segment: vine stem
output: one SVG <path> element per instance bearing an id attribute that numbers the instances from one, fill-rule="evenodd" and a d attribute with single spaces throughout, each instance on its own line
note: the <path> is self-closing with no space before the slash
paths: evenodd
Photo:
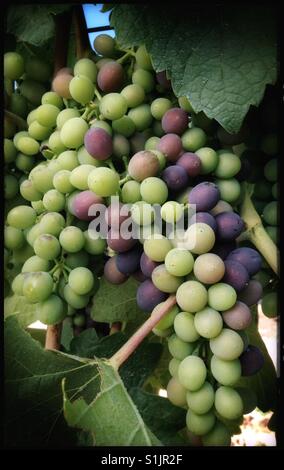
<path id="1" fill-rule="evenodd" d="M 61 339 L 62 323 L 58 323 L 60 324 L 53 325 L 49 325 L 47 328 L 45 342 L 45 349 L 48 350 L 59 350 L 60 348 Z"/>
<path id="2" fill-rule="evenodd" d="M 279 251 L 277 247 L 266 231 L 262 223 L 262 221 L 253 204 L 251 198 L 251 185 L 244 183 L 244 196 L 241 208 L 240 214 L 246 226 L 246 231 L 242 235 L 242 239 L 246 239 L 252 242 L 262 255 L 275 273 L 277 275 L 279 275 L 278 269 Z"/>
<path id="3" fill-rule="evenodd" d="M 168 312 L 176 303 L 176 297 L 172 294 L 163 304 L 162 306 L 153 313 L 151 315 L 146 321 L 114 355 L 110 358 L 110 362 L 113 367 L 117 369 L 124 363 L 137 348 L 143 340 L 152 330 L 155 326 Z"/>
<path id="4" fill-rule="evenodd" d="M 87 53 L 90 48 L 88 35 L 86 25 L 85 19 L 83 11 L 83 5 L 74 5 L 73 10 L 73 19 L 75 28 L 76 46 L 76 54 L 77 60 L 87 56 Z"/>

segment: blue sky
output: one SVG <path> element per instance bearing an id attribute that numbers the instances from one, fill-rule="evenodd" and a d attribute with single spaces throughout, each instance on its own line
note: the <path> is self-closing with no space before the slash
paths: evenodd
<path id="1" fill-rule="evenodd" d="M 104 13 L 100 11 L 103 4 L 83 4 L 83 8 L 86 20 L 87 28 L 92 28 L 101 26 L 105 26 L 109 25 L 109 17 L 110 13 L 109 11 Z M 93 43 L 96 36 L 104 32 L 93 32 L 89 33 L 89 37 L 91 46 L 93 49 Z M 105 33 L 113 37 L 115 36 L 114 30 L 108 30 L 110 31 L 105 31 Z"/>

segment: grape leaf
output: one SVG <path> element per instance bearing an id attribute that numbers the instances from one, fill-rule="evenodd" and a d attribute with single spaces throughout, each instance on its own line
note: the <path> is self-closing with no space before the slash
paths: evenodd
<path id="1" fill-rule="evenodd" d="M 94 298 L 91 310 L 91 315 L 94 320 L 98 322 L 106 322 L 111 323 L 120 321 L 125 322 L 133 320 L 141 314 L 141 310 L 137 307 L 136 298 L 137 287 L 139 286 L 139 282 L 131 278 L 121 285 L 117 286 L 110 283 L 106 280 L 103 277 L 100 282 L 100 287 Z"/>
<path id="2" fill-rule="evenodd" d="M 275 10 L 269 6 L 259 5 L 214 5 L 191 6 L 190 10 L 182 11 L 174 5 L 139 5 L 119 4 L 114 7 L 111 17 L 111 24 L 115 30 L 118 41 L 122 47 L 130 47 L 145 44 L 151 56 L 154 69 L 158 72 L 165 69 L 172 82 L 173 90 L 177 96 L 187 96 L 196 113 L 202 111 L 210 118 L 215 118 L 229 133 L 237 133 L 251 105 L 258 105 L 263 97 L 266 85 L 275 83 L 277 77 L 276 18 Z"/>
<path id="3" fill-rule="evenodd" d="M 5 446 L 11 448 L 66 448 L 77 443 L 77 432 L 67 426 L 63 413 L 62 398 L 62 383 L 64 379 L 64 408 L 67 420 L 71 420 L 72 424 L 82 424 L 83 430 L 86 424 L 77 413 L 78 405 L 89 408 L 88 418 L 92 432 L 95 432 L 96 443 L 104 445 L 150 445 L 159 443 L 156 437 L 148 430 L 131 398 L 128 394 L 117 372 L 105 361 L 99 360 L 93 361 L 83 360 L 78 357 L 54 351 L 45 351 L 38 342 L 33 340 L 18 324 L 16 318 L 8 318 L 5 323 L 5 355 L 6 373 L 5 434 Z"/>
<path id="4" fill-rule="evenodd" d="M 74 337 L 73 326 L 72 328 L 72 323 L 71 319 L 67 317 L 63 322 L 62 326 L 61 339 L 61 344 L 63 347 L 65 352 L 69 350 L 70 346 L 71 343 Z"/>
<path id="5" fill-rule="evenodd" d="M 12 316 L 16 317 L 21 327 L 24 328 L 34 322 L 38 320 L 38 316 L 36 312 L 36 305 L 28 302 L 23 296 L 19 296 L 14 294 L 14 295 L 5 298 L 4 303 L 4 318 L 6 319 Z"/>

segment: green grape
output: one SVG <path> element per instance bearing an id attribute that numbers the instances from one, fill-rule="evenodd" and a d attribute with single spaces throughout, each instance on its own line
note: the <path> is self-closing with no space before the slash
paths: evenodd
<path id="1" fill-rule="evenodd" d="M 24 97 L 20 94 L 16 92 L 10 96 L 9 111 L 25 119 L 27 115 L 28 111 L 27 101 L 25 97 Z"/>
<path id="2" fill-rule="evenodd" d="M 36 155 L 39 151 L 40 147 L 38 142 L 34 139 L 30 137 L 26 136 L 25 136 L 18 138 L 16 146 L 19 151 L 27 155 Z"/>
<path id="3" fill-rule="evenodd" d="M 50 104 L 57 107 L 60 110 L 62 110 L 64 106 L 63 100 L 57 93 L 53 91 L 50 91 L 43 94 L 41 100 L 42 105 L 46 104 Z"/>
<path id="4" fill-rule="evenodd" d="M 152 331 L 156 336 L 163 338 L 165 338 L 171 335 L 172 333 L 172 328 L 164 329 L 164 330 L 157 328 L 153 328 Z"/>
<path id="5" fill-rule="evenodd" d="M 172 275 L 172 274 L 168 273 L 164 264 L 161 264 L 154 269 L 152 273 L 152 281 L 155 286 L 160 290 L 163 292 L 170 293 L 175 293 L 178 288 L 181 284 L 182 283 L 182 279 Z"/>
<path id="6" fill-rule="evenodd" d="M 186 421 L 187 429 L 194 434 L 198 436 L 202 436 L 208 433 L 213 427 L 216 419 L 214 414 L 212 411 L 201 415 L 195 413 L 189 409 L 186 416 Z"/>
<path id="7" fill-rule="evenodd" d="M 148 151 L 157 150 L 157 147 L 160 140 L 160 138 L 155 136 L 153 136 L 148 139 L 147 140 L 145 143 L 144 149 Z M 157 151 L 160 155 L 164 155 L 161 152 Z M 164 167 L 164 166 L 160 168 L 163 169 Z"/>
<path id="8" fill-rule="evenodd" d="M 182 96 L 178 98 L 178 102 L 180 107 L 186 111 L 190 113 L 194 113 L 194 111 L 187 97 L 186 96 Z"/>
<path id="9" fill-rule="evenodd" d="M 264 175 L 266 179 L 270 182 L 274 182 L 273 183 L 277 181 L 278 166 L 277 159 L 275 158 L 270 160 L 269 160 L 264 167 Z"/>
<path id="10" fill-rule="evenodd" d="M 112 121 L 112 127 L 113 131 L 126 137 L 130 137 L 135 131 L 136 130 L 135 125 L 132 119 L 128 116 L 124 116 L 119 119 L 115 120 Z"/>
<path id="11" fill-rule="evenodd" d="M 138 225 L 149 225 L 154 221 L 155 215 L 154 209 L 153 209 L 151 205 L 143 201 L 139 201 L 132 205 L 131 210 L 131 216 L 133 221 Z"/>
<path id="12" fill-rule="evenodd" d="M 181 361 L 191 354 L 194 348 L 194 344 L 182 341 L 180 338 L 178 338 L 176 334 L 173 334 L 169 337 L 168 342 L 168 348 L 171 355 L 175 358 Z"/>
<path id="13" fill-rule="evenodd" d="M 178 375 L 178 369 L 181 361 L 175 358 L 172 358 L 169 363 L 169 371 L 172 377 L 173 377 L 177 379 Z"/>
<path id="14" fill-rule="evenodd" d="M 266 231 L 270 237 L 274 242 L 276 244 L 278 244 L 278 227 L 276 226 L 267 226 L 265 227 Z"/>
<path id="15" fill-rule="evenodd" d="M 219 160 L 217 166 L 214 171 L 215 175 L 219 178 L 224 178 L 226 179 L 231 178 L 237 174 L 240 171 L 241 167 L 241 161 L 239 157 L 232 153 L 228 152 L 219 155 Z"/>
<path id="16" fill-rule="evenodd" d="M 78 117 L 74 117 L 67 120 L 63 125 L 60 132 L 60 138 L 63 144 L 68 148 L 73 149 L 77 149 L 83 145 L 84 141 L 84 137 L 88 129 L 88 125 L 84 119 Z M 69 168 L 63 168 L 66 169 L 71 169 Z"/>
<path id="17" fill-rule="evenodd" d="M 278 297 L 276 292 L 271 292 L 267 294 L 266 294 L 262 297 L 261 306 L 263 312 L 267 317 L 272 318 L 276 317 L 279 313 L 278 312 Z"/>
<path id="18" fill-rule="evenodd" d="M 67 303 L 72 307 L 76 309 L 80 309 L 86 307 L 89 301 L 89 295 L 79 295 L 74 292 L 69 285 L 70 284 L 66 284 L 64 288 L 64 297 Z"/>
<path id="19" fill-rule="evenodd" d="M 78 161 L 81 165 L 85 164 L 90 165 L 97 167 L 97 166 L 101 166 L 102 162 L 94 158 L 89 154 L 84 146 L 82 146 L 78 151 L 78 156 L 77 154 Z"/>
<path id="20" fill-rule="evenodd" d="M 263 210 L 263 218 L 265 222 L 269 225 L 274 226 L 278 225 L 278 205 L 277 201 L 272 201 L 265 206 Z"/>
<path id="21" fill-rule="evenodd" d="M 67 307 L 63 301 L 59 296 L 52 294 L 49 298 L 43 301 L 38 304 L 37 309 L 38 319 L 43 323 L 49 325 L 54 325 L 61 322 L 65 318 L 67 314 Z"/>
<path id="22" fill-rule="evenodd" d="M 63 144 L 60 131 L 56 130 L 50 135 L 50 136 L 48 140 L 48 146 L 52 152 L 53 152 L 58 155 L 66 150 L 66 146 Z"/>
<path id="23" fill-rule="evenodd" d="M 150 127 L 153 120 L 150 107 L 148 104 L 142 104 L 138 106 L 129 110 L 128 115 L 128 116 L 132 121 L 134 124 L 137 131 L 143 131 L 149 128 Z"/>
<path id="24" fill-rule="evenodd" d="M 34 120 L 29 126 L 28 128 L 29 136 L 36 140 L 41 141 L 46 139 L 50 136 L 51 132 L 50 128 L 42 125 L 36 120 Z"/>
<path id="25" fill-rule="evenodd" d="M 212 253 L 208 253 L 200 255 L 196 259 L 194 265 L 194 274 L 197 279 L 201 282 L 205 284 L 214 284 L 222 279 L 225 273 L 225 266 L 223 260 L 218 256 Z"/>
<path id="26" fill-rule="evenodd" d="M 15 263 L 20 269 L 20 265 L 22 266 L 25 261 L 29 258 L 34 255 L 34 252 L 31 246 L 28 246 L 30 245 L 26 243 L 23 247 L 19 248 L 20 249 L 13 250 L 12 257 L 12 263 Z"/>
<path id="27" fill-rule="evenodd" d="M 166 98 L 158 98 L 151 102 L 151 113 L 154 118 L 158 120 L 161 120 L 163 116 L 172 106 L 172 104 L 170 100 Z"/>
<path id="28" fill-rule="evenodd" d="M 229 430 L 222 422 L 218 421 L 216 421 L 214 427 L 206 434 L 202 436 L 202 440 L 203 446 L 207 446 L 211 447 L 215 446 L 219 447 L 224 446 L 230 446 L 231 442 L 231 435 Z"/>
<path id="29" fill-rule="evenodd" d="M 209 339 L 214 338 L 219 335 L 221 331 L 223 326 L 223 322 L 222 317 L 219 312 L 209 307 L 205 307 L 204 309 L 197 312 L 194 318 L 194 325 L 199 335 L 205 338 Z"/>
<path id="30" fill-rule="evenodd" d="M 43 205 L 42 200 L 37 200 L 39 201 L 32 201 L 31 204 L 33 208 L 36 212 L 39 215 L 44 212 L 45 212 L 45 209 Z"/>
<path id="31" fill-rule="evenodd" d="M 4 117 L 4 138 L 8 138 L 8 139 L 12 138 L 15 134 L 17 130 L 16 124 L 15 123 L 13 119 L 5 114 Z"/>
<path id="32" fill-rule="evenodd" d="M 60 234 L 59 239 L 59 241 L 63 249 L 64 249 L 69 253 L 75 253 L 81 250 L 83 247 L 85 243 L 85 239 L 83 233 L 78 227 L 73 226 L 69 226 L 64 228 Z"/>
<path id="33" fill-rule="evenodd" d="M 202 359 L 196 356 L 191 355 L 187 355 L 181 362 L 179 366 L 178 373 L 178 378 L 180 382 L 187 390 L 194 391 L 198 390 L 204 384 L 206 377 L 207 372 L 206 371 L 206 367 Z"/>
<path id="34" fill-rule="evenodd" d="M 126 113 L 127 109 L 127 103 L 125 98 L 121 94 L 117 93 L 108 93 L 107 95 L 103 96 L 100 102 L 100 111 L 103 116 L 107 119 L 111 120 L 115 120 L 121 118 Z"/>
<path id="35" fill-rule="evenodd" d="M 11 286 L 11 288 L 14 294 L 21 296 L 23 296 L 23 284 L 27 274 L 19 273 L 13 280 Z"/>
<path id="36" fill-rule="evenodd" d="M 214 400 L 215 396 L 213 387 L 209 382 L 205 381 L 201 388 L 196 391 L 187 391 L 186 396 L 187 404 L 190 410 L 197 414 L 202 415 L 210 410 L 214 404 Z"/>
<path id="37" fill-rule="evenodd" d="M 107 56 L 112 57 L 115 53 L 115 48 L 116 44 L 114 39 L 110 36 L 106 34 L 100 34 L 95 38 L 94 43 L 94 47 L 97 53 L 104 56 L 109 57 Z"/>
<path id="38" fill-rule="evenodd" d="M 77 253 L 69 253 L 66 257 L 64 263 L 66 266 L 72 269 L 79 267 L 87 267 L 89 262 L 89 257 L 84 248 L 84 250 L 76 252 Z"/>
<path id="39" fill-rule="evenodd" d="M 30 111 L 26 118 L 28 126 L 30 126 L 32 122 L 36 121 L 36 113 L 37 109 L 32 109 L 34 110 Z"/>
<path id="40" fill-rule="evenodd" d="M 29 137 L 29 133 L 26 131 L 20 131 L 16 133 L 15 134 L 13 138 L 13 143 L 16 148 L 17 148 L 19 140 L 23 137 Z"/>
<path id="41" fill-rule="evenodd" d="M 152 131 L 154 135 L 155 136 L 159 137 L 159 138 L 163 136 L 165 133 L 163 129 L 160 121 L 155 120 L 152 125 Z"/>
<path id="42" fill-rule="evenodd" d="M 160 329 L 161 330 L 166 330 L 172 326 L 174 322 L 174 320 L 179 311 L 178 307 L 175 304 L 175 306 L 171 308 L 163 318 L 156 324 L 156 328 Z M 156 313 L 164 304 L 164 302 L 160 302 L 154 309 L 153 308 L 152 315 Z"/>
<path id="43" fill-rule="evenodd" d="M 184 276 L 188 274 L 192 271 L 194 263 L 194 259 L 191 253 L 187 250 L 180 248 L 174 248 L 167 253 L 165 260 L 165 264 L 167 271 L 171 274 L 175 276 Z"/>
<path id="44" fill-rule="evenodd" d="M 88 268 L 82 267 L 77 267 L 71 271 L 69 275 L 68 282 L 70 287 L 76 294 L 80 295 L 84 295 L 90 293 L 94 285 L 94 278 L 92 273 Z"/>
<path id="45" fill-rule="evenodd" d="M 144 90 L 146 94 L 150 92 L 154 89 L 155 85 L 155 81 L 153 75 L 148 71 L 141 68 L 137 68 L 132 75 L 132 80 L 133 84 L 141 86 Z"/>
<path id="46" fill-rule="evenodd" d="M 62 129 L 63 125 L 69 120 L 73 118 L 79 118 L 80 116 L 78 109 L 74 108 L 66 108 L 68 109 L 64 109 L 58 113 L 56 120 L 56 125 L 59 130 Z"/>
<path id="47" fill-rule="evenodd" d="M 74 325 L 78 327 L 82 327 L 84 326 L 86 322 L 86 318 L 84 314 L 75 314 L 73 318 L 73 325 Z"/>
<path id="48" fill-rule="evenodd" d="M 18 153 L 15 161 L 15 165 L 18 169 L 24 173 L 31 171 L 34 166 L 35 161 L 34 158 L 35 157 L 25 155 L 22 153 Z"/>
<path id="49" fill-rule="evenodd" d="M 53 189 L 53 184 L 52 182 L 53 178 L 53 174 L 47 166 L 36 166 L 31 172 L 29 176 L 34 185 L 35 189 L 37 189 L 39 192 L 44 193 L 51 189 Z"/>
<path id="50" fill-rule="evenodd" d="M 204 223 L 193 223 L 185 232 L 184 237 L 182 243 L 182 247 L 187 249 L 191 251 L 192 253 L 200 255 L 209 252 L 213 247 L 215 243 L 215 234 L 212 228 L 208 225 Z"/>
<path id="51" fill-rule="evenodd" d="M 162 235 L 158 234 L 155 234 L 145 240 L 144 245 L 144 249 L 145 253 L 151 260 L 159 262 L 163 262 L 164 261 L 167 254 L 172 248 L 172 246 L 171 241 Z"/>
<path id="52" fill-rule="evenodd" d="M 29 273 L 29 275 L 25 277 L 23 284 L 23 294 L 30 303 L 36 303 L 47 299 L 51 295 L 53 288 L 53 280 L 51 276 L 46 272 L 42 272 L 38 271 L 40 272 L 35 272 Z"/>
<path id="53" fill-rule="evenodd" d="M 165 222 L 173 224 L 179 220 L 180 220 L 183 215 L 184 211 L 183 206 L 177 202 L 175 201 L 166 201 L 161 208 L 161 216 L 162 218 Z"/>
<path id="54" fill-rule="evenodd" d="M 59 242 L 55 236 L 48 234 L 41 234 L 35 239 L 33 247 L 34 247 L 35 254 L 42 258 L 46 260 L 53 260 L 59 256 L 60 252 L 60 246 Z"/>
<path id="55" fill-rule="evenodd" d="M 135 55 L 137 66 L 142 69 L 152 71 L 153 69 L 151 61 L 150 56 L 147 51 L 145 45 L 142 45 L 138 47 L 138 48 Z"/>
<path id="56" fill-rule="evenodd" d="M 227 284 L 223 283 L 218 283 L 208 288 L 208 302 L 209 306 L 218 311 L 222 311 L 227 310 L 234 306 L 237 299 L 237 294 L 233 287 Z"/>
<path id="57" fill-rule="evenodd" d="M 21 229 L 25 229 L 31 226 L 35 223 L 36 219 L 36 213 L 33 208 L 24 205 L 20 205 L 20 206 L 15 207 L 8 212 L 7 217 L 7 223 L 13 227 L 16 228 Z"/>
<path id="58" fill-rule="evenodd" d="M 200 283 L 196 281 L 187 281 L 182 284 L 178 289 L 176 294 L 177 302 L 179 306 L 183 311 L 192 312 L 197 312 L 203 309 L 207 303 L 207 291 L 204 286 Z"/>
<path id="59" fill-rule="evenodd" d="M 63 210 L 65 206 L 65 196 L 55 189 L 53 189 L 46 192 L 43 197 L 43 204 L 46 210 L 55 212 L 59 212 Z"/>
<path id="60" fill-rule="evenodd" d="M 211 173 L 215 170 L 218 165 L 219 159 L 219 157 L 216 151 L 211 148 L 207 147 L 203 147 L 198 149 L 195 153 L 200 158 L 201 162 L 201 174 L 203 175 Z"/>
<path id="61" fill-rule="evenodd" d="M 201 128 L 195 127 L 190 129 L 189 129 L 184 132 L 181 137 L 182 143 L 184 150 L 194 152 L 199 149 L 203 147 L 206 143 L 207 137 L 206 138 L 206 133 Z M 211 161 L 212 157 L 210 154 L 210 159 Z M 207 159 L 209 158 L 208 156 Z"/>
<path id="62" fill-rule="evenodd" d="M 70 179 L 71 172 L 68 170 L 61 170 L 53 176 L 53 184 L 56 190 L 64 194 L 70 193 L 74 190 L 74 186 L 71 184 Z"/>
<path id="63" fill-rule="evenodd" d="M 41 231 L 41 233 L 44 233 L 52 235 L 56 237 L 58 237 L 63 229 L 65 225 L 65 221 L 64 217 L 60 214 L 56 212 L 50 212 L 44 215 L 43 215 L 39 223 L 39 228 Z"/>
<path id="64" fill-rule="evenodd" d="M 101 128 L 105 130 L 111 137 L 112 135 L 112 127 L 105 121 L 96 119 L 93 121 L 91 121 L 91 128 Z"/>
<path id="65" fill-rule="evenodd" d="M 81 75 L 77 75 L 72 78 L 72 79 L 69 84 L 69 90 L 72 97 L 75 100 L 79 103 L 83 105 L 85 105 L 91 101 L 94 95 L 95 88 L 92 82 L 87 76 Z"/>
<path id="66" fill-rule="evenodd" d="M 79 165 L 79 164 L 76 151 L 68 150 L 63 152 L 57 157 L 57 162 L 62 170 L 66 170 L 71 171 Z"/>
<path id="67" fill-rule="evenodd" d="M 14 250 L 20 248 L 24 245 L 25 241 L 25 238 L 23 232 L 18 228 L 16 228 L 12 226 L 5 226 L 4 231 L 4 245 L 7 249 Z"/>
<path id="68" fill-rule="evenodd" d="M 115 195 L 119 188 L 119 176 L 116 172 L 109 168 L 103 167 L 93 169 L 89 174 L 88 179 L 88 185 L 90 190 L 94 192 L 99 196 L 105 197 Z"/>
<path id="69" fill-rule="evenodd" d="M 53 128 L 56 124 L 56 120 L 58 115 L 60 111 L 58 107 L 53 105 L 54 104 L 42 104 L 37 108 L 36 117 L 39 124 L 48 128 Z"/>
<path id="70" fill-rule="evenodd" d="M 7 173 L 4 177 L 4 191 L 5 199 L 12 199 L 17 195 L 19 188 L 18 182 L 16 177 L 12 175 L 8 174 Z"/>
<path id="71" fill-rule="evenodd" d="M 168 383 L 167 388 L 167 397 L 172 404 L 176 406 L 183 407 L 187 406 L 186 405 L 186 390 L 179 382 L 176 378 L 172 377 Z"/>
<path id="72" fill-rule="evenodd" d="M 90 237 L 89 230 L 85 230 L 84 233 L 85 240 L 84 249 L 86 252 L 92 255 L 99 255 L 104 253 L 107 247 L 105 239 L 101 238 L 97 232 L 92 232 L 91 236 Z"/>
<path id="73" fill-rule="evenodd" d="M 221 199 L 229 203 L 234 203 L 239 198 L 241 191 L 241 187 L 239 182 L 234 178 L 230 178 L 230 179 L 223 180 L 217 179 L 219 180 L 215 180 L 215 184 L 218 186 L 220 193 Z"/>
<path id="74" fill-rule="evenodd" d="M 230 387 L 224 386 L 220 386 L 217 390 L 215 394 L 215 407 L 220 416 L 226 419 L 230 420 L 234 420 L 242 416 L 243 412 L 243 405 L 241 397 L 237 391 Z"/>
<path id="75" fill-rule="evenodd" d="M 224 328 L 218 336 L 214 338 L 210 339 L 210 348 L 213 354 L 215 354 L 218 358 L 229 361 L 236 359 L 241 355 L 244 349 L 244 345 L 242 339 L 238 333 L 230 329 Z"/>
<path id="76" fill-rule="evenodd" d="M 75 315 L 76 311 L 74 308 L 69 305 L 68 304 L 67 311 L 67 316 L 69 317 L 73 317 Z"/>
<path id="77" fill-rule="evenodd" d="M 127 103 L 128 108 L 134 108 L 138 106 L 144 102 L 145 98 L 145 92 L 143 87 L 142 87 L 138 84 L 131 84 L 122 89 L 121 94 L 125 99 Z"/>
<path id="78" fill-rule="evenodd" d="M 156 177 L 148 177 L 142 181 L 140 188 L 141 195 L 143 200 L 151 204 L 163 204 L 167 200 L 168 194 L 168 189 L 166 183 L 162 180 Z"/>
<path id="79" fill-rule="evenodd" d="M 35 241 L 38 236 L 42 234 L 41 228 L 39 223 L 38 223 L 34 225 L 26 231 L 26 239 L 28 243 L 32 248 L 33 246 Z"/>
<path id="80" fill-rule="evenodd" d="M 36 255 L 34 255 L 26 260 L 22 268 L 22 273 L 31 272 L 40 272 L 38 271 L 48 272 L 51 268 L 51 263 L 47 260 L 43 259 Z"/>
<path id="81" fill-rule="evenodd" d="M 174 330 L 177 336 L 182 340 L 186 342 L 193 342 L 199 339 L 200 337 L 199 333 L 197 331 L 194 325 L 194 315 L 188 312 L 181 312 L 175 317 L 174 324 Z"/>
<path id="82" fill-rule="evenodd" d="M 95 82 L 97 77 L 97 68 L 95 63 L 91 59 L 87 58 L 83 58 L 79 60 L 75 63 L 74 70 L 74 75 L 82 75 L 87 77 L 91 82 Z"/>
<path id="83" fill-rule="evenodd" d="M 5 138 L 4 141 L 4 159 L 6 164 L 11 163 L 16 159 L 17 151 L 17 150 L 12 140 Z"/>
<path id="84" fill-rule="evenodd" d="M 23 57 L 19 54 L 15 52 L 6 52 L 4 55 L 4 77 L 9 79 L 12 80 L 18 80 L 23 74 L 25 69 Z"/>
<path id="85" fill-rule="evenodd" d="M 84 164 L 82 166 L 82 164 L 75 168 L 71 171 L 70 180 L 71 185 L 75 188 L 82 190 L 87 190 L 88 188 L 88 177 L 91 172 L 94 168 L 92 165 Z"/>
<path id="86" fill-rule="evenodd" d="M 123 186 L 121 192 L 122 202 L 125 203 L 134 203 L 141 200 L 140 185 L 141 184 L 135 181 L 127 181 Z"/>
<path id="87" fill-rule="evenodd" d="M 114 134 L 113 139 L 113 150 L 112 152 L 114 157 L 121 158 L 125 156 L 129 156 L 130 152 L 130 144 L 126 137 L 120 134 Z"/>

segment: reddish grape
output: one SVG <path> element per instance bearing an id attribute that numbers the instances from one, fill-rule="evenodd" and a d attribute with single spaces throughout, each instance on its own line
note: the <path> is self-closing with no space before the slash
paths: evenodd
<path id="1" fill-rule="evenodd" d="M 98 128 L 90 128 L 86 133 L 84 139 L 84 144 L 87 151 L 92 157 L 98 160 L 104 160 L 108 159 L 111 155 L 113 150 L 112 138 L 106 130 L 96 127 Z"/>

